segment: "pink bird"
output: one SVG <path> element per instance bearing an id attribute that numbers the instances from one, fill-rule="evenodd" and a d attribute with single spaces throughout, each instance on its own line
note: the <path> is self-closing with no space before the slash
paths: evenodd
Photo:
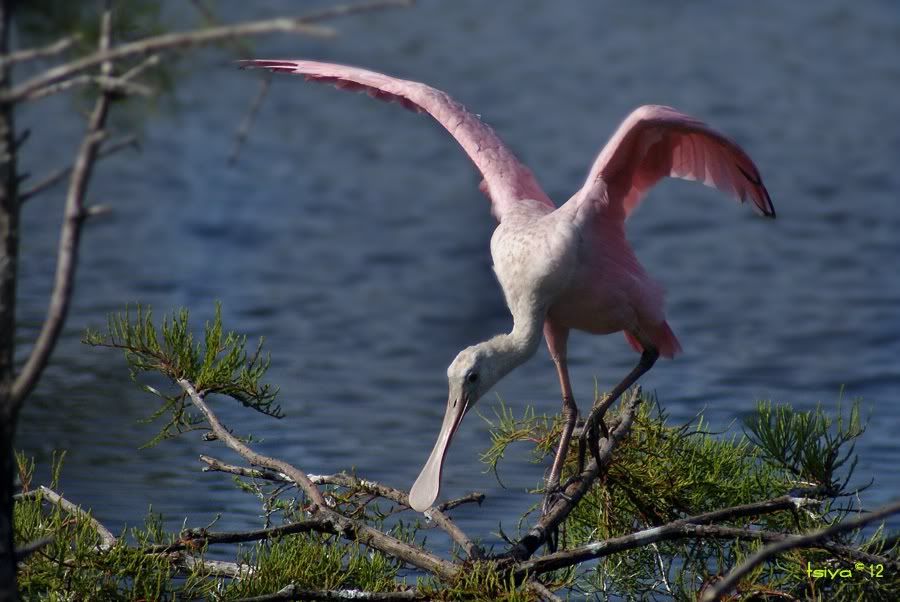
<path id="1" fill-rule="evenodd" d="M 448 447 L 466 412 L 503 377 L 536 353 L 542 333 L 557 371 L 562 394 L 564 429 L 547 482 L 547 492 L 556 490 L 578 414 L 567 370 L 567 338 L 572 328 L 599 335 L 623 331 L 628 342 L 641 356 L 637 365 L 590 414 L 584 432 L 594 431 L 603 411 L 662 356 L 672 358 L 681 348 L 665 318 L 663 288 L 644 271 L 626 238 L 624 222 L 654 184 L 666 176 L 699 181 L 744 201 L 749 197 L 760 214 L 775 218 L 775 210 L 756 166 L 738 144 L 698 120 L 668 107 L 648 105 L 637 108 L 626 118 L 594 162 L 583 186 L 562 206 L 556 207 L 539 185 L 530 169 L 523 165 L 490 127 L 444 92 L 421 84 L 354 67 L 300 60 L 242 60 L 242 66 L 302 75 L 308 80 L 334 84 L 338 88 L 363 91 L 376 98 L 399 103 L 410 110 L 429 113 L 457 140 L 484 178 L 480 187 L 490 200 L 492 211 L 499 223 L 492 236 L 490 247 L 495 271 L 514 321 L 512 330 L 460 351 L 447 370 L 449 393 L 444 419 L 433 450 L 409 494 L 410 506 L 424 512 L 439 496 L 442 470 Z"/>

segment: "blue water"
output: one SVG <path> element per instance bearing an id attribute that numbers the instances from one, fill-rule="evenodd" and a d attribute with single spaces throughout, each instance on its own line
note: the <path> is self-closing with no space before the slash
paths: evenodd
<path id="1" fill-rule="evenodd" d="M 106 159 L 98 169 L 89 198 L 112 207 L 113 213 L 86 225 L 71 317 L 45 377 L 29 401 L 19 431 L 19 445 L 45 465 L 53 448 L 69 449 L 61 489 L 115 530 L 140 522 L 150 504 L 175 526 L 204 524 L 224 512 L 223 528 L 259 525 L 259 502 L 235 490 L 227 476 L 199 473 L 198 453 L 234 458 L 194 433 L 152 449 L 136 450 L 155 430 L 135 421 L 155 409 L 154 400 L 131 384 L 120 356 L 78 344 L 83 328 L 103 326 L 106 314 L 138 300 L 162 311 L 186 305 L 200 325 L 220 299 L 228 327 L 266 340 L 287 418 L 276 423 L 225 402 L 215 403 L 224 422 L 265 440 L 259 447 L 316 474 L 353 468 L 367 477 L 408 489 L 431 449 L 445 406 L 447 365 L 461 348 L 509 329 L 511 321 L 490 266 L 488 242 L 494 224 L 469 161 L 437 124 L 402 109 L 285 76 L 277 77 L 236 167 L 226 166 L 236 127 L 256 92 L 258 74 L 236 71 L 227 52 L 208 51 L 177 64 L 182 76 L 174 98 L 143 118 L 118 119 L 120 131 L 138 125 L 144 151 Z M 667 181 L 656 188 L 627 226 L 643 265 L 668 289 L 668 317 L 685 350 L 675 361 L 661 361 L 641 382 L 656 393 L 674 421 L 686 421 L 702 410 L 715 428 L 724 429 L 767 398 L 804 408 L 860 397 L 873 420 L 858 447 L 860 476 L 876 478 L 862 501 L 872 507 L 900 496 L 900 404 L 900 279 L 898 275 L 900 170 L 900 11 L 894 1 L 790 3 L 773 0 L 750 3 L 471 2 L 422 1 L 415 8 L 343 18 L 333 41 L 274 35 L 254 42 L 256 56 L 318 59 L 354 64 L 421 81 L 446 90 L 483 117 L 532 169 L 558 204 L 579 187 L 594 157 L 622 118 L 639 103 L 666 103 L 703 118 L 740 142 L 759 165 L 779 214 L 773 223 L 694 183 Z M 473 414 L 467 418 L 449 455 L 444 481 L 447 498 L 482 489 L 486 504 L 457 511 L 460 525 L 491 542 L 499 521 L 511 533 L 544 469 L 516 456 L 502 464 L 503 490 L 477 459 L 489 443 L 486 425 Z M 54 265 L 63 190 L 29 201 L 22 230 L 19 341 L 23 357 L 44 316 Z M 69 161 L 82 133 L 70 99 L 53 99 L 29 106 L 18 125 L 34 129 L 22 166 L 36 175 Z M 622 336 L 572 335 L 569 359 L 577 397 L 584 408 L 595 386 L 608 390 L 637 360 Z M 505 378 L 478 407 L 489 416 L 498 395 L 517 411 L 532 403 L 542 412 L 559 411 L 558 386 L 552 364 L 543 348 L 534 359 Z M 296 10 L 295 2 L 273 1 L 243 9 L 222 4 L 229 19 Z"/>

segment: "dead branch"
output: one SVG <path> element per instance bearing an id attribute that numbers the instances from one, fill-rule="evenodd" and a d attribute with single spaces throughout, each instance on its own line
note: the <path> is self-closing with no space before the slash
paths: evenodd
<path id="1" fill-rule="evenodd" d="M 408 493 L 371 480 L 363 479 L 347 474 L 336 474 L 334 475 L 308 475 L 311 482 L 318 485 L 335 485 L 353 490 L 361 491 L 387 499 L 408 508 Z M 445 508 L 440 507 L 430 509 L 424 514 L 448 534 L 454 542 L 462 548 L 471 559 L 482 558 L 483 553 L 480 547 L 473 543 L 470 539 L 445 513 Z M 280 482 L 292 482 L 285 474 L 230 465 L 208 456 L 203 455 L 199 458 L 208 465 L 203 471 L 214 470 L 248 477 Z M 484 494 L 471 494 L 465 498 L 453 501 L 451 508 L 467 502 L 475 501 L 482 502 Z"/>
<path id="2" fill-rule="evenodd" d="M 252 464 L 280 472 L 288 476 L 298 488 L 306 494 L 317 508 L 326 508 L 327 504 L 320 490 L 310 480 L 306 473 L 286 462 L 257 453 L 230 433 L 220 422 L 217 417 L 204 401 L 204 396 L 197 392 L 192 383 L 185 379 L 178 379 L 177 382 L 188 395 L 197 409 L 201 411 L 212 429 L 214 434 L 230 448 L 239 454 Z"/>
<path id="3" fill-rule="evenodd" d="M 0 58 L 0 69 L 18 63 L 55 56 L 64 52 L 73 46 L 80 38 L 79 34 L 74 34 L 63 38 L 47 46 L 16 51 Z"/>
<path id="4" fill-rule="evenodd" d="M 34 91 L 70 78 L 105 62 L 114 62 L 136 56 L 143 56 L 160 52 L 205 45 L 228 39 L 278 32 L 295 33 L 317 37 L 330 37 L 334 35 L 334 29 L 313 23 L 363 11 L 410 5 L 408 0 L 382 0 L 375 2 L 366 2 L 334 7 L 296 18 L 278 18 L 176 33 L 163 34 L 120 45 L 111 49 L 106 49 L 45 71 L 0 95 L 0 104 L 13 104 L 21 101 Z"/>
<path id="5" fill-rule="evenodd" d="M 176 567 L 184 571 L 190 572 L 195 570 L 199 570 L 204 574 L 210 576 L 223 577 L 235 579 L 243 578 L 251 576 L 254 570 L 251 566 L 244 564 L 240 564 L 224 561 L 220 561 L 198 558 L 188 555 L 175 555 L 170 559 Z"/>
<path id="6" fill-rule="evenodd" d="M 223 426 L 190 381 L 178 378 L 177 382 L 188 395 L 196 408 L 203 414 L 216 437 L 252 464 L 284 473 L 313 500 L 314 505 L 311 511 L 320 528 L 339 535 L 347 539 L 381 551 L 411 565 L 434 574 L 444 579 L 451 579 L 457 574 L 459 567 L 428 552 L 420 547 L 411 545 L 360 522 L 346 517 L 332 510 L 327 506 L 321 493 L 304 472 L 286 462 L 265 456 L 253 451 Z"/>
<path id="7" fill-rule="evenodd" d="M 806 535 L 798 536 L 787 536 L 783 539 L 761 549 L 749 557 L 741 564 L 734 568 L 722 579 L 711 586 L 704 594 L 702 600 L 708 602 L 720 599 L 727 592 L 734 588 L 743 576 L 768 559 L 787 550 L 804 547 L 814 547 L 838 534 L 859 529 L 872 522 L 900 512 L 900 501 L 896 501 L 872 512 L 858 517 Z"/>
<path id="8" fill-rule="evenodd" d="M 38 100 L 48 96 L 60 93 L 75 87 L 87 85 L 95 85 L 112 93 L 149 97 L 153 94 L 153 90 L 146 86 L 128 81 L 123 78 L 104 76 L 80 75 L 36 90 L 22 99 L 23 102 Z"/>
<path id="9" fill-rule="evenodd" d="M 64 212 L 64 218 L 59 246 L 54 286 L 47 315 L 37 339 L 25 364 L 13 383 L 8 402 L 17 412 L 24 400 L 37 382 L 47 363 L 59 336 L 68 311 L 73 289 L 81 230 L 84 220 L 84 201 L 100 145 L 105 136 L 104 130 L 112 94 L 109 90 L 104 90 L 95 103 L 85 135 L 73 166 Z M 100 54 L 107 52 L 111 42 L 111 9 L 108 1 L 101 18 Z M 106 61 L 101 64 L 101 76 L 108 77 L 112 68 L 111 62 Z"/>
<path id="10" fill-rule="evenodd" d="M 73 166 L 69 166 L 57 170 L 48 175 L 28 189 L 20 193 L 19 198 L 20 203 L 23 203 L 32 197 L 43 192 L 64 180 L 72 173 Z M 97 153 L 96 159 L 101 159 L 111 155 L 125 148 L 139 148 L 137 137 L 133 135 L 128 135 L 107 144 L 103 144 Z"/>
<path id="11" fill-rule="evenodd" d="M 49 488 L 42 485 L 36 489 L 15 496 L 16 499 L 31 499 L 40 496 L 42 499 L 58 506 L 68 513 L 77 516 L 86 521 L 96 530 L 101 540 L 100 548 L 103 550 L 109 549 L 117 543 L 117 538 L 101 523 L 80 507 Z"/>
<path id="12" fill-rule="evenodd" d="M 430 598 L 414 589 L 410 589 L 396 592 L 370 592 L 359 590 L 307 590 L 294 585 L 289 585 L 274 593 L 239 599 L 235 602 L 273 602 L 286 600 L 317 601 L 335 601 L 358 600 L 372 602 L 400 602 L 426 600 Z"/>
<path id="13" fill-rule="evenodd" d="M 275 527 L 264 529 L 236 532 L 208 532 L 204 529 L 190 530 L 183 531 L 177 541 L 171 544 L 162 544 L 149 546 L 143 549 L 144 553 L 153 554 L 169 553 L 189 549 L 196 549 L 208 545 L 234 543 L 267 540 L 293 534 L 314 532 L 334 534 L 334 531 L 317 519 L 309 519 Z"/>
<path id="14" fill-rule="evenodd" d="M 536 579 L 530 579 L 525 586 L 533 591 L 545 602 L 562 602 L 562 599 L 554 594 L 548 587 Z"/>
<path id="15" fill-rule="evenodd" d="M 628 401 L 624 403 L 620 419 L 609 431 L 609 436 L 603 439 L 598 451 L 597 458 L 592 459 L 581 474 L 570 480 L 563 493 L 559 498 L 529 531 L 527 535 L 520 540 L 507 552 L 501 556 L 521 562 L 526 560 L 542 545 L 547 541 L 548 535 L 561 525 L 581 499 L 590 489 L 601 472 L 603 465 L 608 463 L 614 449 L 629 432 L 641 398 L 636 389 Z"/>
<path id="16" fill-rule="evenodd" d="M 228 165 L 234 165 L 237 161 L 241 150 L 255 121 L 257 115 L 271 87 L 272 74 L 268 71 L 260 81 L 260 85 L 257 93 L 238 127 L 236 132 L 233 146 L 228 158 Z"/>

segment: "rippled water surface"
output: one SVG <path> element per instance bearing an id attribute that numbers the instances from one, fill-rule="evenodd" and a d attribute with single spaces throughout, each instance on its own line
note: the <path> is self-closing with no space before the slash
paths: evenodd
<path id="1" fill-rule="evenodd" d="M 225 166 L 237 125 L 255 93 L 259 75 L 233 69 L 229 55 L 209 52 L 182 62 L 176 107 L 164 103 L 144 124 L 143 152 L 104 160 L 90 195 L 114 212 L 86 226 L 72 314 L 45 378 L 29 401 L 19 432 L 19 445 L 45 464 L 53 448 L 69 449 L 62 485 L 67 497 L 89 506 L 113 530 L 141 521 L 149 504 L 172 521 L 205 524 L 221 511 L 232 528 L 258 524 L 258 501 L 236 491 L 227 476 L 199 473 L 198 453 L 231 457 L 194 435 L 138 452 L 154 428 L 135 422 L 156 406 L 129 381 L 120 356 L 78 344 L 83 328 L 103 325 L 106 314 L 137 300 L 162 310 L 189 306 L 199 325 L 220 299 L 227 325 L 252 337 L 264 336 L 273 358 L 270 381 L 280 385 L 286 418 L 278 423 L 221 402 L 222 419 L 265 440 L 260 448 L 317 474 L 353 468 L 363 475 L 408 489 L 430 450 L 446 403 L 446 367 L 460 349 L 509 328 L 511 321 L 490 267 L 488 241 L 494 224 L 469 161 L 443 131 L 424 116 L 285 76 L 277 78 L 236 168 Z M 874 506 L 900 495 L 900 372 L 900 280 L 898 270 L 900 219 L 900 11 L 895 2 L 742 3 L 472 2 L 422 1 L 413 9 L 346 18 L 333 41 L 271 36 L 254 44 L 259 56 L 311 58 L 356 64 L 442 87 L 482 116 L 534 170 L 550 196 L 561 204 L 579 187 L 596 153 L 629 110 L 643 102 L 669 104 L 701 117 L 739 141 L 759 164 L 778 211 L 778 221 L 765 220 L 694 183 L 667 181 L 656 188 L 628 225 L 630 238 L 646 268 L 668 288 L 668 318 L 685 350 L 675 361 L 661 361 L 643 380 L 677 422 L 703 411 L 719 430 L 753 409 L 757 399 L 788 401 L 803 409 L 860 396 L 873 418 L 859 447 L 859 473 L 876 477 L 864 503 Z M 458 511 L 463 526 L 486 537 L 534 500 L 522 491 L 538 482 L 542 469 L 513 456 L 502 467 L 504 490 L 477 459 L 489 443 L 485 423 L 470 414 L 448 458 L 444 496 L 480 489 L 489 495 L 483 507 Z M 54 265 L 62 191 L 29 201 L 23 225 L 19 323 L 20 354 L 25 352 L 43 318 Z M 21 116 L 19 126 L 33 128 L 23 167 L 36 175 L 69 160 L 82 132 L 67 101 L 46 101 Z M 583 408 L 595 385 L 609 389 L 637 360 L 621 335 L 598 337 L 575 334 L 570 344 L 572 380 Z M 553 413 L 559 404 L 555 371 L 543 347 L 533 360 L 504 379 L 479 407 L 489 416 L 497 394 L 518 412 L 528 404 Z M 289 11 L 296 3 L 269 1 L 242 10 Z M 223 2 L 228 19 L 251 16 Z"/>

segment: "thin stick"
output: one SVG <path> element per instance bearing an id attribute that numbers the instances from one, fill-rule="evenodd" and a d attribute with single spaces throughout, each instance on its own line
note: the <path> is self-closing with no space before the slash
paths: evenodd
<path id="1" fill-rule="evenodd" d="M 345 474 L 333 475 L 307 475 L 311 482 L 318 485 L 329 484 L 366 492 L 392 501 L 409 508 L 408 493 L 380 483 Z M 435 508 L 426 512 L 426 516 L 449 535 L 453 541 L 465 551 L 469 558 L 475 559 L 483 557 L 483 551 L 440 509 Z M 291 481 L 282 473 L 268 472 L 225 464 L 208 456 L 199 457 L 208 466 L 203 470 L 215 470 L 255 478 L 262 478 L 274 481 Z M 466 501 L 473 501 L 477 498 L 466 498 Z"/>
<path id="2" fill-rule="evenodd" d="M 30 491 L 16 496 L 16 499 L 30 499 L 40 496 L 45 500 L 58 506 L 70 514 L 78 516 L 84 520 L 88 521 L 97 532 L 102 542 L 100 548 L 104 550 L 111 548 L 117 543 L 117 538 L 101 523 L 80 507 L 49 488 L 42 485 L 36 489 Z"/>
<path id="3" fill-rule="evenodd" d="M 351 600 L 369 602 L 401 602 L 433 599 L 428 596 L 414 589 L 410 589 L 396 592 L 371 592 L 359 590 L 308 590 L 295 585 L 288 585 L 275 593 L 239 599 L 234 602 L 271 602 L 292 600 L 337 602 Z"/>
<path id="4" fill-rule="evenodd" d="M 79 40 L 80 36 L 78 34 L 65 37 L 47 46 L 16 51 L 0 58 L 0 69 L 18 63 L 38 59 L 51 57 L 62 53 L 69 49 Z"/>
<path id="5" fill-rule="evenodd" d="M 507 552 L 501 556 L 511 558 L 516 561 L 526 561 L 547 539 L 549 534 L 560 525 L 590 488 L 611 456 L 613 451 L 618 444 L 629 432 L 641 398 L 633 393 L 622 411 L 621 420 L 610 430 L 609 437 L 605 439 L 597 451 L 596 457 L 592 459 L 583 472 L 575 478 L 571 479 L 562 496 L 553 504 L 532 529 Z"/>
<path id="6" fill-rule="evenodd" d="M 205 402 L 203 396 L 199 394 L 191 382 L 185 379 L 178 379 L 177 383 L 189 396 L 194 404 L 204 415 L 215 435 L 229 447 L 253 464 L 281 472 L 289 477 L 312 501 L 316 506 L 321 508 L 328 507 L 320 490 L 310 480 L 306 473 L 286 462 L 257 453 L 231 434 L 221 423 Z"/>
<path id="7" fill-rule="evenodd" d="M 841 533 L 858 529 L 872 522 L 900 512 L 900 501 L 896 501 L 872 512 L 831 526 L 827 528 L 802 536 L 791 536 L 763 548 L 758 551 L 732 570 L 722 579 L 711 586 L 704 594 L 702 600 L 708 602 L 720 599 L 727 592 L 734 588 L 743 576 L 768 559 L 782 552 L 792 549 L 803 547 L 815 547 L 821 542 Z"/>
<path id="8" fill-rule="evenodd" d="M 131 57 L 208 44 L 231 38 L 265 34 L 274 32 L 297 33 L 318 37 L 331 37 L 335 33 L 333 29 L 311 24 L 315 21 L 333 17 L 341 14 L 350 14 L 348 9 L 339 14 L 333 10 L 297 18 L 278 18 L 184 32 L 163 34 L 120 45 L 113 49 L 101 51 L 51 69 L 20 84 L 0 96 L 0 104 L 10 104 L 18 102 L 36 90 L 72 77 L 107 61 L 118 61 Z M 406 3 L 394 2 L 389 4 L 401 5 Z M 378 3 L 381 7 L 390 3 Z"/>
<path id="9" fill-rule="evenodd" d="M 104 130 L 112 95 L 107 89 L 97 99 L 90 117 L 88 127 L 74 163 L 64 211 L 64 217 L 58 252 L 55 280 L 47 315 L 37 339 L 25 364 L 13 383 L 9 400 L 15 414 L 40 377 L 56 344 L 66 318 L 73 290 L 81 230 L 85 215 L 84 201 L 100 145 L 105 135 Z M 108 52 L 111 39 L 111 4 L 107 2 L 101 18 L 100 55 Z M 109 61 L 101 62 L 101 76 L 109 76 L 112 66 Z"/>
<path id="10" fill-rule="evenodd" d="M 28 189 L 20 193 L 19 198 L 20 204 L 37 195 L 66 179 L 72 172 L 74 166 L 69 166 L 57 170 L 48 175 Z M 103 144 L 97 154 L 96 158 L 101 159 L 113 154 L 125 148 L 138 148 L 138 144 L 136 136 L 132 135 L 128 135 L 108 144 Z"/>
<path id="11" fill-rule="evenodd" d="M 348 518 L 332 510 L 327 506 L 321 493 L 304 472 L 285 462 L 268 457 L 253 451 L 228 431 L 221 423 L 192 384 L 184 379 L 178 379 L 177 382 L 188 395 L 197 409 L 203 413 L 215 436 L 251 463 L 288 475 L 314 502 L 312 513 L 322 527 L 347 539 L 379 550 L 402 561 L 432 573 L 443 579 L 454 579 L 461 567 L 436 556 L 419 547 L 409 544 L 360 522 Z"/>

